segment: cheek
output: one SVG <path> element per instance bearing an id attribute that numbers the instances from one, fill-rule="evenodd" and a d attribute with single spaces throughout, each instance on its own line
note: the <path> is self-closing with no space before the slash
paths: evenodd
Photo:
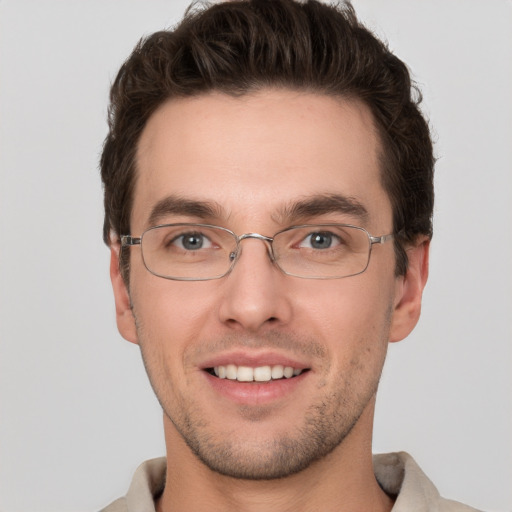
<path id="1" fill-rule="evenodd" d="M 195 369 L 185 364 L 186 350 L 202 339 L 202 330 L 205 323 L 203 297 L 191 292 L 190 285 L 195 283 L 181 283 L 150 276 L 142 282 L 134 280 L 132 290 L 133 311 L 136 321 L 139 343 L 145 367 L 152 386 L 164 409 L 168 410 L 176 400 L 181 400 L 180 389 L 187 384 L 189 377 L 195 373 Z"/>
<path id="2" fill-rule="evenodd" d="M 352 336 L 372 330 L 379 330 L 383 322 L 389 322 L 390 310 L 393 300 L 392 288 L 386 282 L 380 286 L 363 278 L 363 275 L 339 280 L 317 281 L 300 292 L 297 288 L 294 294 L 297 318 L 305 316 L 321 328 L 334 334 L 338 332 L 340 336 L 349 332 Z"/>
<path id="3" fill-rule="evenodd" d="M 387 286 L 379 287 L 367 285 L 365 280 L 355 277 L 345 280 L 324 282 L 319 288 L 309 287 L 308 293 L 297 295 L 295 317 L 299 322 L 299 328 L 318 338 L 320 342 L 325 344 L 331 355 L 331 371 L 355 373 L 378 372 L 383 363 L 387 348 L 391 318 L 392 294 Z"/>
<path id="4" fill-rule="evenodd" d="M 167 280 L 153 276 L 147 272 L 142 279 L 134 279 L 131 291 L 132 301 L 141 343 L 151 343 L 153 350 L 160 350 L 166 359 L 172 354 L 174 358 L 189 345 L 202 338 L 204 330 L 208 323 L 215 306 L 212 293 L 206 293 L 202 282 L 184 282 Z"/>

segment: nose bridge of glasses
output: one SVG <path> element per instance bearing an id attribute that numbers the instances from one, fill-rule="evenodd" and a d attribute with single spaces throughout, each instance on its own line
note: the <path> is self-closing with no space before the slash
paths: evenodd
<path id="1" fill-rule="evenodd" d="M 253 238 L 259 240 L 263 241 L 267 247 L 267 251 L 269 256 L 272 261 L 274 261 L 274 257 L 272 247 L 273 238 L 257 233 L 246 233 L 237 237 L 237 247 L 236 252 L 232 252 L 230 255 L 230 259 L 232 260 L 236 259 L 240 256 L 241 252 L 241 242 L 244 240 Z"/>
<path id="2" fill-rule="evenodd" d="M 238 238 L 239 243 L 240 242 L 245 239 L 253 238 L 261 240 L 268 243 L 269 245 L 273 240 L 273 238 L 269 237 L 256 233 L 248 233 L 241 235 Z"/>

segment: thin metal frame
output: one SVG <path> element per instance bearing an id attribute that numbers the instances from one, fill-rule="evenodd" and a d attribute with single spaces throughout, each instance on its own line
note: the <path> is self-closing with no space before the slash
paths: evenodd
<path id="1" fill-rule="evenodd" d="M 293 225 L 277 232 L 271 237 L 252 232 L 239 235 L 228 229 L 221 226 L 199 223 L 172 223 L 153 226 L 145 230 L 140 237 L 134 237 L 130 235 L 123 235 L 120 237 L 121 241 L 121 248 L 138 245 L 140 245 L 142 250 L 142 241 L 145 234 L 154 229 L 177 226 L 193 226 L 217 229 L 221 230 L 232 235 L 236 243 L 236 251 L 230 254 L 231 262 L 228 270 L 224 273 L 217 276 L 205 278 L 171 277 L 156 273 L 147 266 L 144 256 L 144 252 L 142 251 L 142 258 L 146 269 L 155 276 L 170 280 L 183 281 L 203 281 L 219 279 L 226 276 L 232 271 L 242 252 L 240 244 L 243 240 L 251 238 L 257 239 L 264 242 L 268 245 L 270 258 L 280 271 L 286 275 L 303 279 L 315 279 L 319 280 L 332 279 L 341 279 L 361 274 L 368 268 L 371 257 L 373 244 L 382 244 L 394 238 L 394 233 L 378 236 L 373 236 L 364 228 L 355 225 L 334 223 Z M 281 267 L 275 257 L 273 249 L 273 242 L 276 236 L 287 231 L 304 228 L 313 228 L 316 227 L 344 227 L 353 228 L 362 231 L 367 235 L 369 243 L 369 248 L 367 261 L 364 269 L 356 273 L 343 276 L 305 276 L 289 273 Z"/>

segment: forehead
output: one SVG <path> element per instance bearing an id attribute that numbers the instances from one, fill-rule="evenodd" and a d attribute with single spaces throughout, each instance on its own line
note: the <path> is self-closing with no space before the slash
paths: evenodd
<path id="1" fill-rule="evenodd" d="M 249 220 L 260 221 L 265 217 L 276 219 L 275 213 L 311 196 L 337 194 L 362 204 L 368 210 L 370 221 L 390 215 L 389 201 L 381 185 L 379 157 L 379 141 L 369 109 L 360 102 L 309 93 L 300 93 L 287 90 L 266 90 L 236 98 L 218 92 L 191 98 L 169 100 L 150 117 L 140 139 L 137 154 L 137 173 L 132 214 L 132 228 L 144 229 L 155 205 L 170 196 L 188 200 L 214 202 L 218 207 L 218 215 L 234 222 Z"/>

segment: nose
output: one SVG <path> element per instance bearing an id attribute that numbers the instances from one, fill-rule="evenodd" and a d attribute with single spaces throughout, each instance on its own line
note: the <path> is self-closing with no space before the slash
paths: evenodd
<path id="1" fill-rule="evenodd" d="M 219 309 L 220 321 L 232 328 L 255 332 L 270 326 L 274 327 L 288 322 L 291 315 L 291 305 L 287 291 L 289 277 L 284 275 L 273 262 L 271 258 L 268 245 L 265 241 L 265 237 L 258 237 L 248 236 L 244 241 L 240 249 L 236 264 L 230 274 L 224 277 L 223 287 L 224 291 Z"/>

